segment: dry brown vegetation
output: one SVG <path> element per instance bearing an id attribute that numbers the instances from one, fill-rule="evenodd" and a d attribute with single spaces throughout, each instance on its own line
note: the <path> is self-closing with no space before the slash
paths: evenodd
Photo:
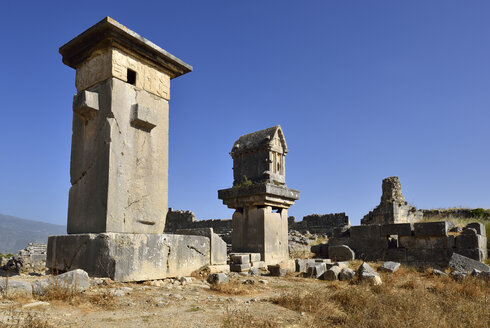
<path id="1" fill-rule="evenodd" d="M 307 325 L 313 327 L 464 327 L 489 327 L 490 309 L 489 305 L 490 290 L 489 283 L 483 280 L 470 277 L 460 284 L 448 278 L 433 277 L 428 273 L 418 273 L 404 267 L 401 271 L 391 275 L 382 275 L 383 283 L 380 287 L 355 282 L 348 284 L 340 282 L 326 283 L 324 287 L 314 291 L 306 290 L 299 292 L 285 293 L 270 300 L 275 304 L 299 312 L 304 312 L 308 314 Z"/>
<path id="2" fill-rule="evenodd" d="M 248 295 L 256 293 L 256 289 L 249 285 L 244 284 L 238 280 L 230 280 L 230 281 L 226 283 L 216 284 L 211 285 L 210 288 L 211 290 L 220 294 L 229 295 Z"/>
<path id="3" fill-rule="evenodd" d="M 223 320 L 222 327 L 225 328 L 247 328 L 251 327 L 258 328 L 276 328 L 280 327 L 280 324 L 271 318 L 267 318 L 259 317 L 252 315 L 249 311 L 245 310 L 236 310 L 232 311 L 227 308 L 226 313 Z"/>

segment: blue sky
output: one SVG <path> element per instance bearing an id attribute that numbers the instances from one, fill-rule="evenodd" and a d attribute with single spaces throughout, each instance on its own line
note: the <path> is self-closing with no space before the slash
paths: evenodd
<path id="1" fill-rule="evenodd" d="M 346 212 L 354 225 L 380 201 L 382 178 L 399 175 L 406 200 L 421 209 L 460 206 L 490 208 L 490 1 L 188 1 L 78 1 L 9 1 L 2 4 L 0 27 L 2 31 L 0 88 L 2 121 L 0 132 L 0 213 L 65 225 L 68 199 L 72 108 L 75 71 L 62 64 L 58 48 L 106 16 L 110 16 L 194 67 L 193 72 L 171 81 L 170 124 L 169 207 L 193 210 L 199 219 L 230 218 L 232 214 L 217 198 L 217 190 L 232 186 L 232 160 L 228 154 L 235 140 L 241 135 L 278 124 L 282 125 L 290 151 L 286 158 L 286 182 L 289 187 L 301 191 L 300 198 L 288 213 L 299 219 L 308 214 Z"/>

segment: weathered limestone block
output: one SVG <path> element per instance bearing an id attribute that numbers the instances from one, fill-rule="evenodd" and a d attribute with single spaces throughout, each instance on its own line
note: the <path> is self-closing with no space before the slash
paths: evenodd
<path id="1" fill-rule="evenodd" d="M 414 224 L 414 235 L 417 236 L 423 237 L 428 236 L 426 237 L 437 236 L 447 236 L 447 231 L 448 233 L 449 226 L 447 221 L 443 221 L 439 222 L 419 222 Z"/>
<path id="2" fill-rule="evenodd" d="M 354 279 L 355 275 L 355 271 L 349 268 L 343 268 L 340 273 L 339 272 L 338 279 L 341 281 L 350 281 Z"/>
<path id="3" fill-rule="evenodd" d="M 108 277 L 115 281 L 124 282 L 162 279 L 167 277 L 188 276 L 194 271 L 210 263 L 210 241 L 208 237 L 197 236 L 162 234 L 136 234 L 104 233 L 100 234 L 78 234 L 48 237 L 48 248 L 47 267 L 52 270 L 62 272 L 82 268 L 92 277 Z"/>
<path id="4" fill-rule="evenodd" d="M 230 254 L 230 259 L 232 260 L 233 264 L 243 264 L 250 263 L 250 258 L 249 254 L 245 253 L 243 254 L 237 253 L 234 253 Z"/>
<path id="5" fill-rule="evenodd" d="M 229 279 L 227 275 L 223 273 L 213 273 L 209 275 L 207 279 L 208 283 L 213 284 L 218 284 L 225 283 L 229 282 Z"/>
<path id="6" fill-rule="evenodd" d="M 275 265 L 269 265 L 267 266 L 268 270 L 269 271 L 271 276 L 281 277 L 286 275 L 287 271 L 287 269 L 278 264 L 273 264 Z"/>
<path id="7" fill-rule="evenodd" d="M 181 229 L 177 230 L 176 234 L 193 235 L 204 236 L 210 238 L 210 265 L 221 265 L 227 263 L 227 245 L 225 241 L 218 235 L 214 233 L 213 228 L 198 228 L 194 229 Z"/>
<path id="8" fill-rule="evenodd" d="M 476 230 L 479 235 L 486 236 L 486 230 L 485 225 L 480 222 L 471 222 L 466 225 L 466 228 L 472 228 Z"/>
<path id="9" fill-rule="evenodd" d="M 65 289 L 72 291 L 77 291 L 81 292 L 87 290 L 90 286 L 89 276 L 85 271 L 80 269 L 76 269 L 62 274 L 39 281 L 37 281 L 32 284 L 33 290 L 33 294 L 38 295 L 45 295 L 46 291 L 51 288 L 56 288 L 54 287 Z"/>
<path id="10" fill-rule="evenodd" d="M 322 276 L 327 269 L 326 268 L 326 264 L 324 263 L 316 263 L 310 266 L 310 264 L 307 269 L 307 273 L 306 276 L 318 279 Z"/>
<path id="11" fill-rule="evenodd" d="M 476 234 L 465 234 L 463 233 L 456 237 L 456 248 L 461 249 L 473 249 L 482 248 L 482 249 L 487 247 L 487 238 L 484 236 Z"/>
<path id="12" fill-rule="evenodd" d="M 305 273 L 307 272 L 307 269 L 308 265 L 311 265 L 315 263 L 315 260 L 313 259 L 295 259 L 296 268 L 296 272 Z"/>
<path id="13" fill-rule="evenodd" d="M 22 281 L 15 281 L 11 279 L 8 280 L 4 279 L 0 279 L 0 295 L 3 295 L 7 297 L 16 296 L 31 298 L 32 296 L 32 287 L 30 283 Z"/>
<path id="14" fill-rule="evenodd" d="M 476 260 L 471 259 L 456 253 L 453 253 L 450 259 L 449 263 L 449 267 L 453 270 L 461 272 L 466 272 L 471 271 L 474 269 L 480 270 L 481 271 L 490 272 L 490 266 L 487 265 Z"/>
<path id="15" fill-rule="evenodd" d="M 250 270 L 251 266 L 251 263 L 242 263 L 240 264 L 236 263 L 232 263 L 234 264 L 230 264 L 230 271 L 235 272 L 244 272 Z"/>
<path id="16" fill-rule="evenodd" d="M 332 281 L 338 280 L 339 275 L 341 271 L 341 268 L 337 266 L 333 266 L 325 272 L 323 276 L 323 280 Z"/>
<path id="17" fill-rule="evenodd" d="M 398 270 L 400 266 L 400 263 L 397 262 L 387 261 L 383 263 L 383 264 L 378 270 L 380 271 L 392 273 Z"/>
<path id="18" fill-rule="evenodd" d="M 329 246 L 328 249 L 329 258 L 330 258 L 336 261 L 347 261 L 354 260 L 355 258 L 355 254 L 353 250 L 348 246 L 344 245 L 340 245 L 338 246 Z"/>
<path id="19" fill-rule="evenodd" d="M 477 249 L 455 249 L 454 252 L 461 255 L 474 260 L 479 261 L 484 261 L 487 257 L 487 251 L 485 247 L 485 249 L 479 248 L 475 248 Z"/>
<path id="20" fill-rule="evenodd" d="M 392 235 L 403 236 L 411 236 L 412 232 L 412 225 L 409 223 L 396 223 L 394 224 L 385 224 L 381 225 L 381 236 L 388 236 Z"/>

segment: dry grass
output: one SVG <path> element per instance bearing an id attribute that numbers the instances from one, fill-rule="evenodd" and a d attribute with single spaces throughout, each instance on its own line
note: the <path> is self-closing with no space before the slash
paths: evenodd
<path id="1" fill-rule="evenodd" d="M 40 318 L 30 313 L 15 312 L 11 311 L 0 317 L 0 328 L 50 328 L 54 326 L 50 324 L 45 320 Z"/>
<path id="2" fill-rule="evenodd" d="M 490 316 L 490 287 L 488 282 L 471 277 L 460 283 L 447 278 L 434 277 L 427 273 L 421 273 L 402 267 L 401 272 L 391 275 L 382 275 L 383 282 L 382 286 L 371 286 L 367 284 L 326 283 L 318 290 L 288 293 L 270 300 L 274 303 L 297 312 L 306 312 L 308 316 L 306 325 L 313 327 L 466 327 L 487 327 Z"/>
<path id="3" fill-rule="evenodd" d="M 81 292 L 73 288 L 69 288 L 62 285 L 55 281 L 46 291 L 44 295 L 35 297 L 39 300 L 48 302 L 59 301 L 74 306 L 78 306 L 82 304 L 89 304 L 105 310 L 110 310 L 116 308 L 117 305 L 116 298 L 113 294 L 108 291 L 106 291 L 95 293 L 87 293 Z"/>
<path id="4" fill-rule="evenodd" d="M 220 294 L 231 295 L 247 295 L 254 294 L 256 291 L 253 285 L 246 285 L 237 280 L 232 280 L 226 283 L 216 284 L 212 284 L 210 287 L 211 290 Z"/>
<path id="5" fill-rule="evenodd" d="M 226 313 L 223 319 L 221 327 L 226 328 L 247 328 L 251 327 L 258 328 L 273 328 L 280 327 L 280 324 L 276 321 L 270 318 L 257 317 L 251 314 L 246 310 L 241 309 L 232 311 L 227 308 Z"/>

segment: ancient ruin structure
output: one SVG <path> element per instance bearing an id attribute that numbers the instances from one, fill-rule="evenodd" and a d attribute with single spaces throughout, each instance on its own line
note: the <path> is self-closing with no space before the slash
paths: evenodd
<path id="1" fill-rule="evenodd" d="M 344 237 L 334 237 L 329 239 L 328 244 L 317 247 L 313 250 L 325 257 L 329 257 L 330 247 L 341 245 L 347 245 L 355 252 L 356 258 L 372 261 L 394 261 L 417 266 L 435 266 L 446 267 L 450 259 L 454 253 L 479 261 L 487 259 L 487 241 L 485 227 L 482 223 L 475 222 L 467 224 L 461 232 L 455 229 L 451 231 L 452 224 L 446 220 L 439 222 L 419 222 L 412 224 L 408 223 L 352 226 Z"/>
<path id="2" fill-rule="evenodd" d="M 200 267 L 211 263 L 213 250 L 222 252 L 224 242 L 209 231 L 202 236 L 163 234 L 167 209 L 168 177 L 168 126 L 170 90 L 170 80 L 191 71 L 192 67 L 119 23 L 107 17 L 60 48 L 64 63 L 76 70 L 76 94 L 73 101 L 73 127 L 71 165 L 70 173 L 72 186 L 69 194 L 68 235 L 50 237 L 48 243 L 47 266 L 52 269 L 64 271 L 80 268 L 95 276 L 109 277 L 117 281 L 127 281 L 157 279 L 169 276 L 185 275 Z"/>
<path id="3" fill-rule="evenodd" d="M 287 188 L 285 181 L 285 156 L 288 150 L 281 126 L 275 126 L 270 128 L 241 136 L 234 144 L 230 154 L 233 159 L 233 166 L 234 180 L 232 188 L 219 190 L 218 197 L 230 208 L 235 209 L 232 219 L 232 248 L 234 252 L 253 252 L 260 253 L 263 261 L 269 264 L 275 264 L 288 259 L 288 219 L 287 210 L 299 197 L 299 191 Z"/>
<path id="4" fill-rule="evenodd" d="M 361 225 L 376 224 L 409 223 L 413 223 L 419 221 L 422 217 L 422 212 L 419 211 L 414 207 L 408 204 L 405 200 L 401 190 L 401 184 L 398 177 L 390 177 L 383 180 L 382 185 L 382 192 L 381 201 L 379 205 L 361 219 Z"/>
<path id="5" fill-rule="evenodd" d="M 304 217 L 302 221 L 298 222 L 290 221 L 289 224 L 289 228 L 304 233 L 307 231 L 311 233 L 320 234 L 324 234 L 329 237 L 335 234 L 341 234 L 350 228 L 350 222 L 348 216 L 344 213 L 334 213 L 330 214 L 311 214 Z"/>

